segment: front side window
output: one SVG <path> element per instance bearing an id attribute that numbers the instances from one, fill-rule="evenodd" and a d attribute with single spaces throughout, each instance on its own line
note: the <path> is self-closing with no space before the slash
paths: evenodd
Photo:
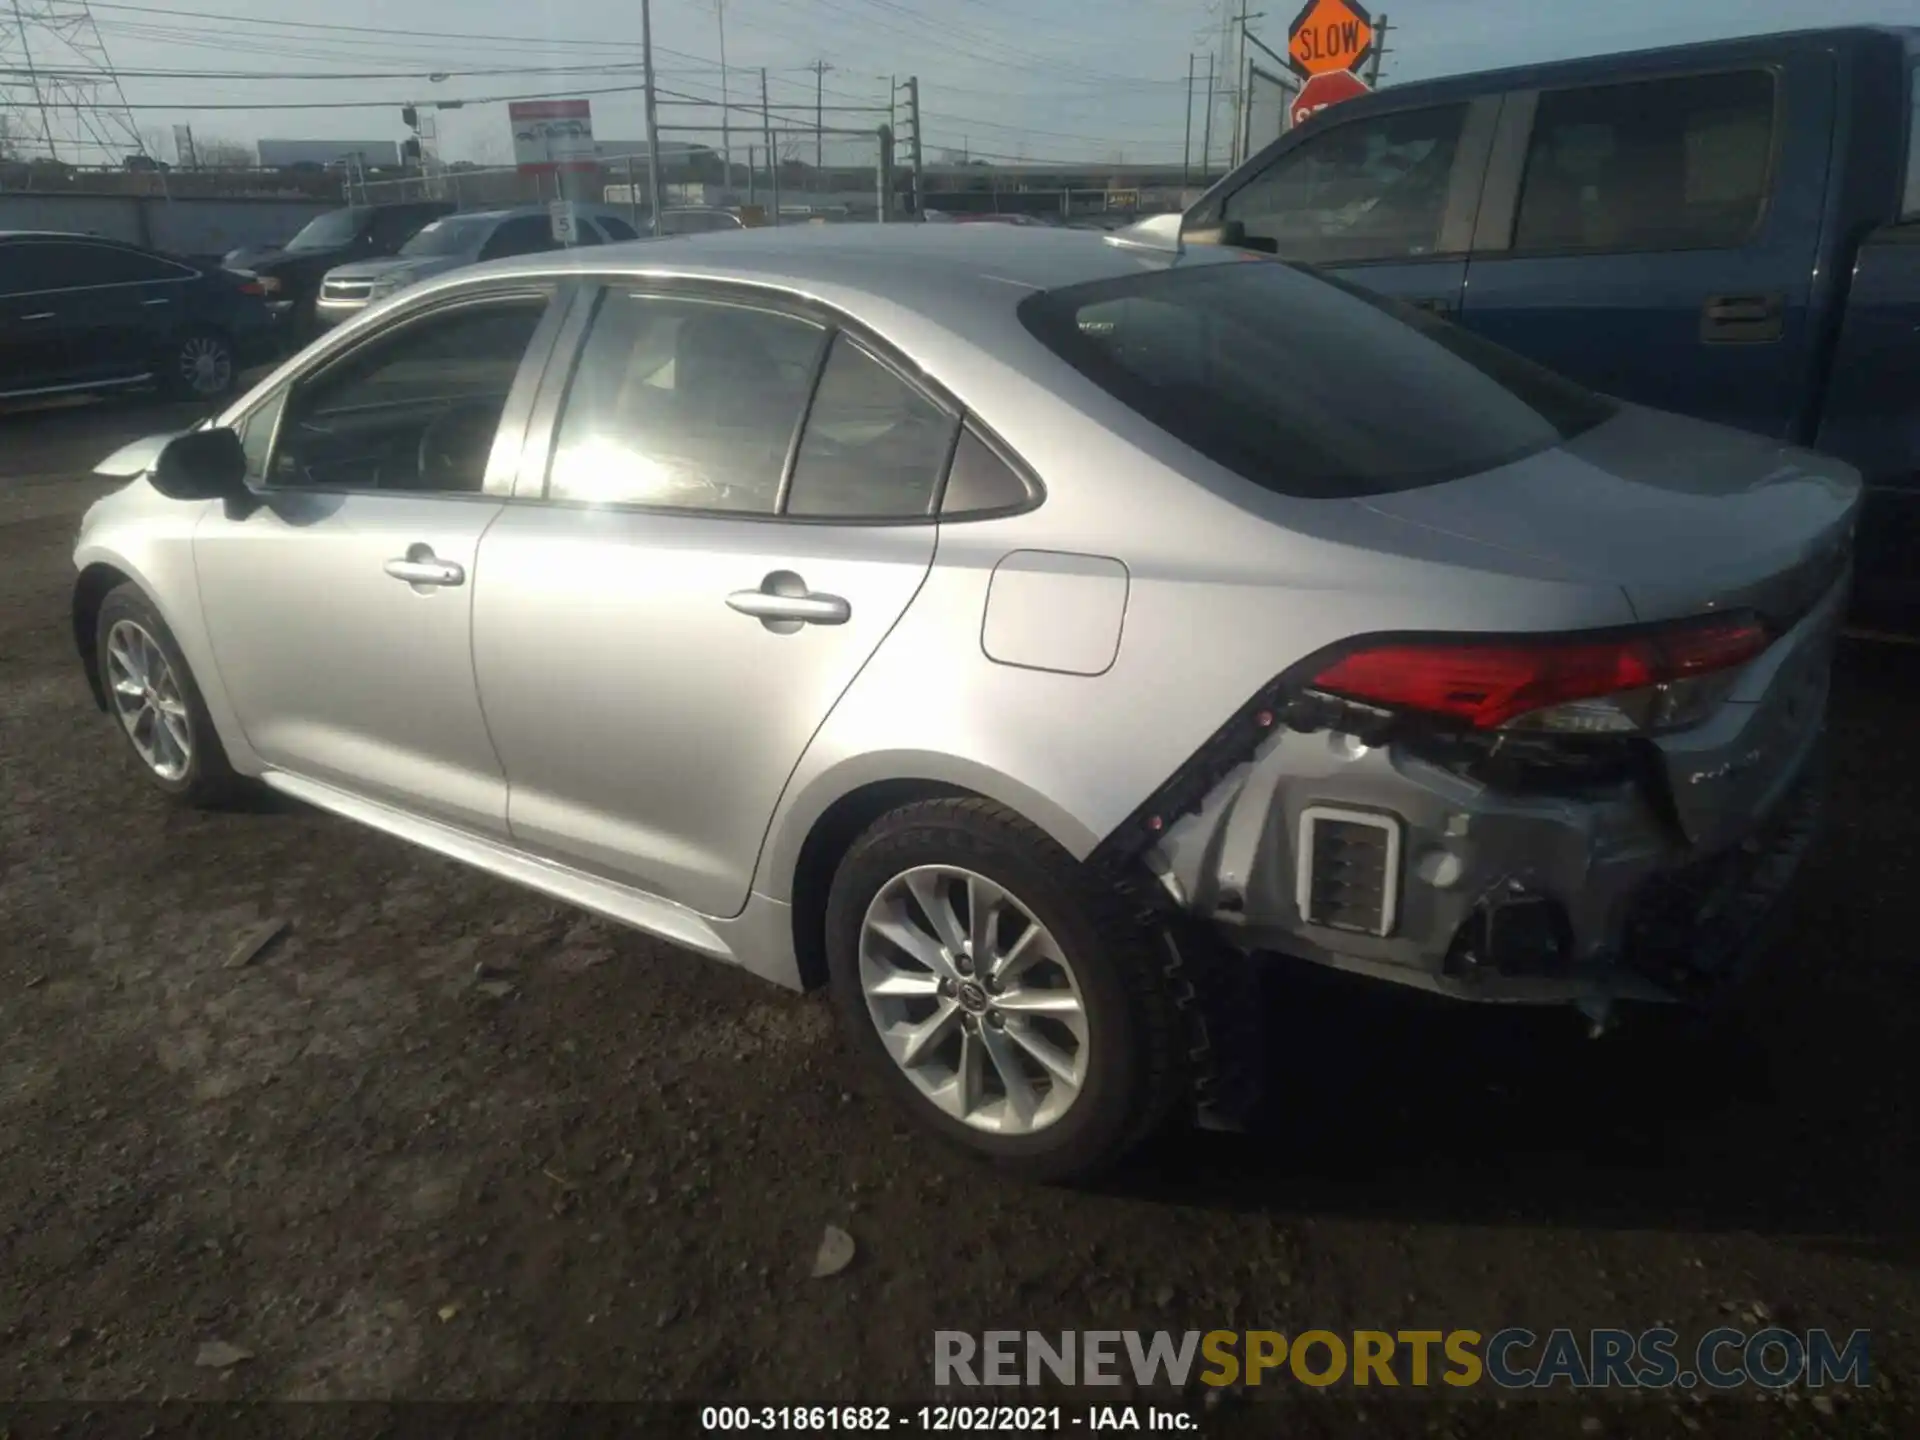
<path id="1" fill-rule="evenodd" d="M 1539 97 L 1513 237 L 1516 252 L 1642 251 L 1739 246 L 1757 225 L 1766 200 L 1773 142 L 1774 81 L 1767 71 L 1747 71 L 1548 92 Z"/>
<path id="2" fill-rule="evenodd" d="M 1456 154 L 1468 107 L 1459 105 L 1364 118 L 1338 126 L 1285 151 L 1265 170 L 1224 201 L 1221 219 L 1241 222 L 1249 239 L 1271 242 L 1274 252 L 1285 258 L 1325 264 L 1420 257 L 1438 253 Z"/>
<path id="3" fill-rule="evenodd" d="M 1459 328 L 1353 286 L 1288 264 L 1251 259 L 1181 268 L 1041 293 L 1021 302 L 1021 318 L 1038 339 L 1112 395 L 1206 457 L 1271 491 L 1303 498 L 1344 498 L 1412 489 L 1497 467 L 1566 440 L 1615 413 L 1612 403 Z"/>
<path id="4" fill-rule="evenodd" d="M 956 419 L 842 333 L 835 337 L 808 414 L 790 486 L 786 513 L 811 517 L 900 518 L 929 515 L 953 442 Z"/>
<path id="5" fill-rule="evenodd" d="M 493 440 L 516 377 L 547 304 L 541 297 L 505 297 L 465 304 L 427 315 L 379 336 L 293 389 L 268 471 L 272 486 L 339 490 L 465 493 L 482 492 Z"/>
<path id="6" fill-rule="evenodd" d="M 603 297 L 564 403 L 547 484 L 551 499 L 768 514 L 776 510 L 788 452 L 806 404 L 826 331 L 812 322 L 774 312 L 712 301 L 612 292 Z"/>

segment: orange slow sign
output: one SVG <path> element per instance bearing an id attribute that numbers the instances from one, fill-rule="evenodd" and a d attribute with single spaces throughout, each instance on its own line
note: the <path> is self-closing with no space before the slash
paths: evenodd
<path id="1" fill-rule="evenodd" d="M 1356 0 L 1308 0 L 1287 31 L 1292 66 L 1305 77 L 1355 70 L 1370 56 L 1375 38 L 1370 13 Z"/>

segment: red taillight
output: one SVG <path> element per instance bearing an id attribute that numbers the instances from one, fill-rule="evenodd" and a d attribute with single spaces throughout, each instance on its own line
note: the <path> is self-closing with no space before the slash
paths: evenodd
<path id="1" fill-rule="evenodd" d="M 238 288 L 240 293 L 255 296 L 264 296 L 267 292 L 264 286 L 254 280 L 239 282 Z"/>
<path id="2" fill-rule="evenodd" d="M 1494 729 L 1521 717 L 1567 704 L 1640 691 L 1732 669 L 1759 655 L 1771 642 L 1765 627 L 1751 616 L 1731 615 L 1605 639 L 1562 638 L 1516 641 L 1397 640 L 1352 651 L 1318 673 L 1310 683 L 1315 690 L 1382 707 L 1413 710 L 1463 721 L 1477 729 Z"/>

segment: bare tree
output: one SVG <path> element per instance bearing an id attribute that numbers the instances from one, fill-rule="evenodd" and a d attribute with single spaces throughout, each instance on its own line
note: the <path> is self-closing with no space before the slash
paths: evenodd
<path id="1" fill-rule="evenodd" d="M 195 135 L 195 148 L 200 167 L 213 170 L 256 169 L 257 161 L 253 149 L 245 144 L 224 137 Z"/>

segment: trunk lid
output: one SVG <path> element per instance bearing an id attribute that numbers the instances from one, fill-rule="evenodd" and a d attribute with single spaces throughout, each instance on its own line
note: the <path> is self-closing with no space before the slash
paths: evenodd
<path id="1" fill-rule="evenodd" d="M 1476 476 L 1360 502 L 1397 520 L 1565 566 L 1572 571 L 1621 586 L 1639 619 L 1652 621 L 1750 605 L 1784 626 L 1796 620 L 1824 595 L 1847 564 L 1862 486 L 1851 467 L 1765 437 L 1626 405 L 1620 415 L 1561 447 Z"/>
<path id="2" fill-rule="evenodd" d="M 1674 812 L 1689 840 L 1703 853 L 1745 842 L 1803 770 L 1823 725 L 1831 658 L 1844 612 L 1861 483 L 1850 466 L 1762 437 L 1633 406 L 1562 447 L 1479 476 L 1361 502 L 1383 514 L 1466 540 L 1545 560 L 1620 586 L 1637 618 L 1653 623 L 1718 610 L 1753 609 L 1767 620 L 1780 637 L 1745 669 L 1717 713 L 1699 726 L 1658 738 Z"/>

